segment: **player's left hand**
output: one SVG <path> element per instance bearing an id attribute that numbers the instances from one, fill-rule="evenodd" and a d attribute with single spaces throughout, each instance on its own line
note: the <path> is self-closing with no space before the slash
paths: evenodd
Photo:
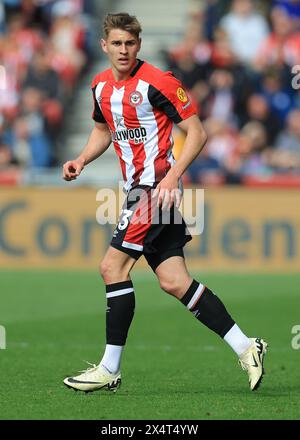
<path id="1" fill-rule="evenodd" d="M 173 174 L 172 168 L 156 187 L 153 193 L 153 198 L 157 197 L 157 207 L 161 206 L 163 210 L 167 208 L 170 210 L 174 203 L 177 209 L 179 208 L 182 196 L 181 192 L 178 187 L 178 179 L 174 172 Z"/>

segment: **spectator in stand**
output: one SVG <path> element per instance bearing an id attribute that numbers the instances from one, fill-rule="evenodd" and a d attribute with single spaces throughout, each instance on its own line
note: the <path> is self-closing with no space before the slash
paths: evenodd
<path id="1" fill-rule="evenodd" d="M 207 185 L 217 185 L 225 183 L 225 179 L 223 169 L 219 162 L 213 157 L 209 155 L 208 149 L 205 146 L 201 153 L 190 166 L 188 169 L 187 176 L 185 180 L 186 183 L 198 184 Z"/>
<path id="2" fill-rule="evenodd" d="M 224 121 L 212 117 L 204 120 L 204 126 L 208 136 L 208 140 L 205 148 L 206 148 L 208 155 L 212 158 L 218 161 L 220 168 L 227 157 L 235 154 L 237 143 L 237 132 L 233 129 L 228 126 Z"/>
<path id="3" fill-rule="evenodd" d="M 206 119 L 204 124 L 208 133 L 208 141 L 203 157 L 196 159 L 184 178 L 193 183 L 242 183 L 247 176 L 265 177 L 273 175 L 275 170 L 293 172 L 299 169 L 298 153 L 287 148 L 292 145 L 297 149 L 300 145 L 299 133 L 296 128 L 300 126 L 300 115 L 293 108 L 300 110 L 300 89 L 291 87 L 292 75 L 290 66 L 299 64 L 300 56 L 300 35 L 299 31 L 300 0 L 275 0 L 271 3 L 258 3 L 265 16 L 271 12 L 272 33 L 270 33 L 266 18 L 257 9 L 258 2 L 251 0 L 232 0 L 230 9 L 219 22 L 217 18 L 228 6 L 228 2 L 222 1 L 210 0 L 206 8 L 201 6 L 197 13 L 190 17 L 184 40 L 170 52 L 170 67 L 188 88 L 198 104 L 200 119 Z M 204 17 L 210 14 L 209 34 L 213 39 L 206 39 Z M 280 133 L 288 116 L 287 130 Z M 278 143 L 279 139 L 286 147 L 281 149 Z M 240 130 L 239 134 L 235 131 L 238 126 Z"/>
<path id="4" fill-rule="evenodd" d="M 278 117 L 280 121 L 280 127 L 284 127 L 285 120 L 287 115 L 293 107 L 293 99 L 295 92 L 291 86 L 286 87 L 285 82 L 282 78 L 282 76 L 276 68 L 272 67 L 267 69 L 264 73 L 262 77 L 260 89 L 260 93 L 266 98 L 269 104 L 270 108 Z"/>
<path id="5" fill-rule="evenodd" d="M 272 32 L 262 43 L 258 51 L 257 57 L 254 62 L 254 67 L 260 71 L 264 70 L 267 66 L 274 65 L 278 67 L 276 68 L 283 69 L 287 65 L 289 69 L 294 65 L 299 64 L 300 54 L 300 32 L 296 31 L 294 21 L 283 7 L 275 7 L 271 12 Z"/>
<path id="6" fill-rule="evenodd" d="M 169 51 L 165 52 L 166 60 L 171 69 L 177 68 L 178 63 L 188 54 L 193 57 L 193 61 L 199 66 L 201 66 L 202 70 L 201 77 L 205 76 L 206 78 L 210 67 L 211 51 L 211 45 L 204 36 L 203 31 L 203 18 L 201 14 L 196 15 L 191 15 L 188 20 L 188 25 L 186 29 L 186 32 L 182 41 Z"/>
<path id="7" fill-rule="evenodd" d="M 266 131 L 261 123 L 252 121 L 245 125 L 240 132 L 237 138 L 234 154 L 229 155 L 224 158 L 223 167 L 223 171 L 226 183 L 243 183 L 245 178 L 248 176 L 264 177 L 272 174 L 272 170 L 268 163 L 268 152 Z"/>
<path id="8" fill-rule="evenodd" d="M 229 68 L 235 65 L 239 61 L 232 50 L 228 35 L 222 28 L 216 28 L 214 35 L 214 39 L 212 47 L 211 62 L 214 68 Z"/>
<path id="9" fill-rule="evenodd" d="M 211 75 L 209 80 L 210 92 L 203 104 L 202 116 L 209 118 L 211 117 L 225 122 L 231 125 L 236 125 L 236 118 L 234 112 L 235 102 L 236 98 L 233 87 L 234 85 L 234 79 L 232 73 L 225 69 L 215 69 Z"/>
<path id="10" fill-rule="evenodd" d="M 31 64 L 28 70 L 25 78 L 22 85 L 23 88 L 34 87 L 40 90 L 47 98 L 60 99 L 62 94 L 61 86 L 59 82 L 59 77 L 56 72 L 52 69 L 51 64 L 51 56 L 49 52 L 44 48 L 35 53 Z"/>
<path id="11" fill-rule="evenodd" d="M 295 153 L 300 154 L 300 109 L 293 109 L 289 114 L 287 118 L 285 130 L 282 131 L 278 136 L 275 142 L 275 147 L 277 151 L 287 151 L 291 153 Z"/>
<path id="12" fill-rule="evenodd" d="M 51 42 L 54 54 L 53 66 L 60 76 L 63 81 L 68 92 L 71 92 L 78 78 L 79 74 L 84 68 L 86 61 L 86 57 L 84 53 L 84 28 L 75 16 L 76 10 L 72 2 L 63 1 L 56 4 L 52 10 L 53 20 L 50 32 Z"/>
<path id="13" fill-rule="evenodd" d="M 300 30 L 300 0 L 273 0 L 272 2 L 272 6 L 279 7 L 280 7 L 286 10 L 286 11 L 294 22 L 296 30 Z"/>
<path id="14" fill-rule="evenodd" d="M 63 96 L 63 90 L 57 73 L 51 68 L 51 54 L 45 47 L 36 53 L 22 85 L 23 89 L 32 88 L 38 89 L 42 94 L 44 99 L 43 102 L 43 113 L 47 120 L 48 126 L 54 136 L 58 127 L 61 125 L 63 116 L 63 108 L 61 103 Z"/>
<path id="15" fill-rule="evenodd" d="M 8 157 L 8 150 L 11 157 L 26 167 L 44 167 L 54 164 L 53 159 L 57 154 L 52 149 L 56 142 L 63 118 L 63 113 L 80 74 L 86 66 L 86 59 L 91 55 L 89 51 L 85 57 L 86 49 L 92 50 L 88 47 L 89 15 L 80 15 L 94 9 L 91 2 L 84 0 L 2 0 L 0 7 L 0 65 L 4 67 L 6 74 L 6 88 L 0 87 L 0 113 L 4 114 L 6 122 L 6 130 L 1 132 L 1 158 Z"/>
<path id="16" fill-rule="evenodd" d="M 9 118 L 15 117 L 18 111 L 19 93 L 22 80 L 26 73 L 29 64 L 35 51 L 41 47 L 43 42 L 41 34 L 35 30 L 25 28 L 23 17 L 18 12 L 11 16 L 7 26 L 7 30 L 0 43 L 0 64 L 4 66 L 6 73 L 6 86 L 5 90 L 0 90 L 0 110 L 4 111 Z"/>
<path id="17" fill-rule="evenodd" d="M 21 166 L 34 168 L 47 167 L 51 166 L 52 160 L 52 147 L 46 129 L 45 119 L 42 114 L 43 96 L 39 89 L 29 88 L 23 91 L 21 102 L 22 111 L 14 121 L 9 137 L 8 137 L 13 156 Z"/>
<path id="18" fill-rule="evenodd" d="M 182 51 L 181 55 L 177 62 L 172 66 L 174 66 L 172 70 L 174 74 L 185 86 L 191 92 L 193 88 L 198 82 L 198 81 L 206 79 L 206 70 L 202 65 L 198 64 L 195 58 L 193 50 L 186 49 L 186 51 Z"/>
<path id="19" fill-rule="evenodd" d="M 7 116 L 12 118 L 16 115 L 19 97 L 19 87 L 21 79 L 26 69 L 26 64 L 17 42 L 6 34 L 0 41 L 0 63 L 4 68 L 6 75 L 6 88 L 0 88 L 0 110 Z"/>
<path id="20" fill-rule="evenodd" d="M 236 57 L 242 62 L 248 64 L 252 63 L 256 55 L 258 48 L 262 42 L 269 34 L 269 30 L 267 22 L 264 16 L 257 11 L 252 0 L 233 0 L 232 3 L 230 12 L 223 17 L 220 22 L 220 27 L 227 33 L 232 50 Z"/>
<path id="21" fill-rule="evenodd" d="M 27 66 L 31 62 L 33 55 L 36 51 L 42 47 L 43 43 L 43 37 L 42 32 L 36 29 L 30 28 L 26 26 L 26 21 L 24 16 L 20 13 L 16 13 L 9 19 L 7 34 L 8 38 L 16 43 L 22 57 Z"/>
<path id="22" fill-rule="evenodd" d="M 212 68 L 211 61 L 212 50 L 211 45 L 206 39 L 203 34 L 203 17 L 201 13 L 198 14 L 190 14 L 188 21 L 189 23 L 186 29 L 186 33 L 182 41 L 169 51 L 163 51 L 166 62 L 176 77 L 183 83 L 198 106 L 198 112 L 201 116 L 201 102 L 205 99 L 209 92 L 208 81 Z"/>
<path id="23" fill-rule="evenodd" d="M 13 163 L 13 160 L 11 151 L 8 145 L 7 144 L 5 136 L 5 122 L 4 117 L 0 112 L 0 170 L 6 168 Z"/>
<path id="24" fill-rule="evenodd" d="M 241 130 L 238 143 L 238 151 L 240 158 L 239 172 L 241 176 L 267 176 L 273 173 L 268 164 L 267 155 L 268 150 L 267 137 L 267 133 L 265 127 L 260 122 L 252 121 L 246 124 Z"/>
<path id="25" fill-rule="evenodd" d="M 300 174 L 300 109 L 296 109 L 291 111 L 287 118 L 285 130 L 280 133 L 276 140 L 275 148 L 270 157 L 270 162 L 278 174 Z"/>
<path id="26" fill-rule="evenodd" d="M 204 27 L 206 36 L 209 41 L 213 41 L 214 37 L 214 32 L 217 27 L 219 22 L 221 18 L 224 14 L 225 12 L 224 1 L 216 0 L 206 0 L 205 4 Z"/>
<path id="27" fill-rule="evenodd" d="M 260 122 L 266 130 L 267 134 L 267 141 L 268 145 L 273 146 L 274 141 L 281 128 L 279 119 L 277 115 L 273 112 L 271 110 L 267 100 L 263 95 L 259 94 L 252 94 L 249 98 L 246 104 L 246 112 L 244 115 L 240 115 L 240 127 L 245 125 L 247 122 L 254 121 Z"/>

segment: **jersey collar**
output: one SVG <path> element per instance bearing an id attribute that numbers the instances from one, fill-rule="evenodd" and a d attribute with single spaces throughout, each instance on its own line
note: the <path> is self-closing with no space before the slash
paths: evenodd
<path id="1" fill-rule="evenodd" d="M 140 69 L 144 63 L 145 62 L 137 58 L 137 63 L 136 65 L 130 74 L 130 76 L 125 80 L 116 82 L 113 75 L 112 70 L 110 70 L 110 79 L 115 87 L 119 88 L 118 89 L 124 86 L 127 82 L 132 80 Z"/>
<path id="2" fill-rule="evenodd" d="M 137 59 L 137 64 L 133 70 L 130 74 L 131 77 L 134 77 L 138 71 L 144 63 L 145 62 L 139 59 Z"/>

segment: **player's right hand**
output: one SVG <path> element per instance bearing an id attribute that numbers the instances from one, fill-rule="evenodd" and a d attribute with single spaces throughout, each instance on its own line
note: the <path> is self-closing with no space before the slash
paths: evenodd
<path id="1" fill-rule="evenodd" d="M 75 159 L 77 160 L 67 161 L 63 166 L 63 179 L 67 181 L 75 180 L 80 174 L 84 167 L 84 161 L 79 159 Z"/>

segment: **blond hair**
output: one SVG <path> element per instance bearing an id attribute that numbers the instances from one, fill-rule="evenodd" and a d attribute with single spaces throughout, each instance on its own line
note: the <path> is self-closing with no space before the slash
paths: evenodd
<path id="1" fill-rule="evenodd" d="M 104 20 L 103 25 L 103 34 L 105 39 L 107 39 L 109 32 L 113 29 L 121 29 L 130 33 L 139 39 L 139 35 L 142 30 L 141 26 L 139 22 L 135 16 L 132 16 L 127 13 L 118 13 L 116 14 L 107 14 Z"/>

